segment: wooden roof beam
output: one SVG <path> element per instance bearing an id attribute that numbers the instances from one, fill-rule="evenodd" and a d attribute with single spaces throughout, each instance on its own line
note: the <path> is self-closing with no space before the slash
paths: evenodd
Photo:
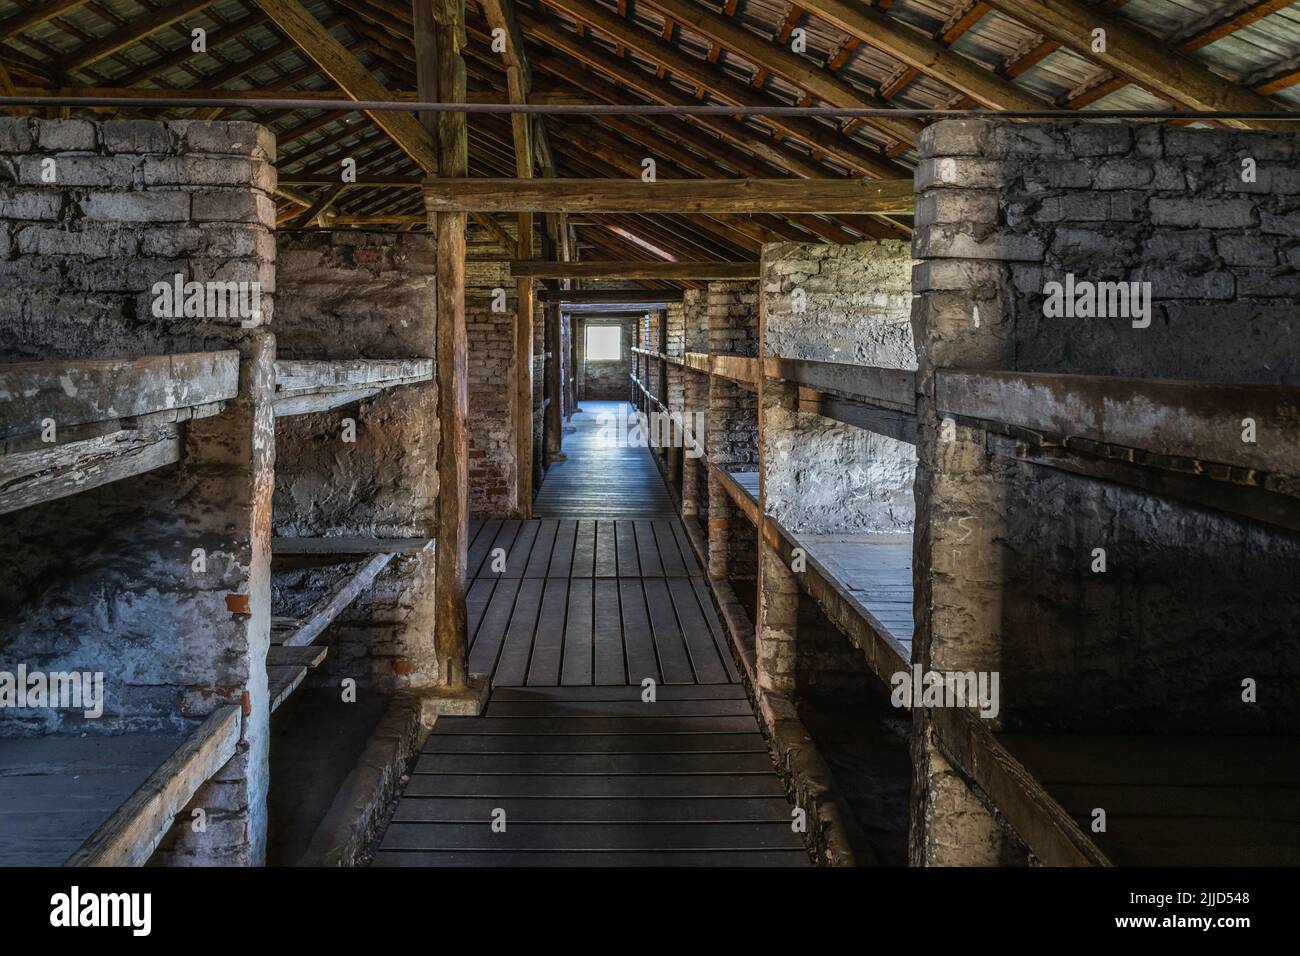
<path id="1" fill-rule="evenodd" d="M 844 32 L 967 95 L 990 108 L 1026 110 L 1041 109 L 1046 105 L 1043 100 L 943 45 L 877 8 L 847 0 L 800 0 L 800 4 L 810 14 Z"/>
<path id="2" fill-rule="evenodd" d="M 50 0 L 44 3 L 22 11 L 0 22 L 0 40 L 6 40 L 17 36 L 27 30 L 58 17 L 83 4 L 86 0 Z"/>
<path id="3" fill-rule="evenodd" d="M 291 39 L 336 82 L 343 91 L 354 100 L 383 100 L 389 98 L 389 91 L 317 20 L 296 0 L 257 0 L 259 5 Z M 433 139 L 413 116 L 404 112 L 376 111 L 366 114 L 386 133 L 426 172 L 433 173 L 438 169 L 437 152 Z"/>
<path id="4" fill-rule="evenodd" d="M 1214 73 L 1203 64 L 1175 50 L 1129 21 L 1121 21 L 1072 0 L 987 0 L 993 8 L 1068 47 L 1083 57 L 1100 63 L 1160 96 L 1194 109 L 1254 112 L 1282 110 L 1280 105 L 1246 87 L 1233 83 Z M 1294 124 L 1266 121 L 1231 120 L 1225 123 L 1240 128 L 1291 129 Z M 1105 52 L 1095 52 L 1092 48 L 1094 29 L 1105 29 Z"/>
<path id="5" fill-rule="evenodd" d="M 131 20 L 118 29 L 72 52 L 57 63 L 56 72 L 63 73 L 84 68 L 100 60 L 110 56 L 187 17 L 211 5 L 216 0 L 179 0 L 179 2 L 157 9 L 148 16 Z"/>
<path id="6" fill-rule="evenodd" d="M 889 106 L 884 100 L 858 89 L 778 42 L 769 41 L 745 28 L 735 21 L 719 15 L 688 0 L 647 0 L 648 4 L 682 25 L 743 57 L 761 68 L 769 70 L 831 105 L 875 109 Z M 890 118 L 866 121 L 889 138 L 915 145 L 923 125 L 915 120 Z"/>
<path id="7" fill-rule="evenodd" d="M 627 261 L 550 262 L 533 260 L 511 262 L 511 276 L 527 276 L 535 278 L 644 279 L 677 280 L 742 280 L 759 278 L 759 262 L 660 261 L 653 260 Z"/>
<path id="8" fill-rule="evenodd" d="M 551 5 L 587 23 L 612 39 L 618 39 L 681 78 L 702 87 L 716 98 L 735 105 L 789 105 L 731 77 L 706 61 L 695 58 L 671 43 L 620 18 L 592 0 L 548 0 Z M 783 116 L 766 118 L 769 124 L 802 141 L 815 152 L 821 150 L 849 167 L 879 178 L 897 178 L 907 174 L 907 170 L 884 155 L 841 133 L 837 128 L 808 118 Z M 525 27 L 533 32 L 532 26 L 525 21 Z"/>
<path id="9" fill-rule="evenodd" d="M 855 180 L 672 180 L 647 183 L 637 180 L 575 179 L 535 180 L 465 179 L 430 179 L 423 188 L 430 211 L 461 212 L 562 212 L 759 213 L 816 213 L 911 214 L 916 206 L 912 180 L 871 181 Z"/>

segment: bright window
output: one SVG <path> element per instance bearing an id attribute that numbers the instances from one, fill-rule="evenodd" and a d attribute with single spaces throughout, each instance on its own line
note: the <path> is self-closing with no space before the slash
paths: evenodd
<path id="1" fill-rule="evenodd" d="M 617 361 L 621 359 L 621 349 L 622 331 L 621 326 L 611 325 L 607 326 L 588 326 L 586 330 L 586 360 L 591 361 Z"/>

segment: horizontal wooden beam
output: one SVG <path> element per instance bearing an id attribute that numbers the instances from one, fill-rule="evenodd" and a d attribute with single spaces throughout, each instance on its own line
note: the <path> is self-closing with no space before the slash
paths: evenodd
<path id="1" fill-rule="evenodd" d="M 1102 14 L 1092 7 L 1077 0 L 988 0 L 990 6 L 1030 28 L 1040 32 L 1089 59 L 1099 62 L 1161 96 L 1194 109 L 1254 112 L 1281 110 L 1282 106 L 1247 88 L 1233 83 L 1216 74 L 1200 61 L 1171 49 L 1169 45 L 1128 22 Z M 1290 129 L 1292 124 L 1257 120 L 1227 120 L 1226 124 L 1243 128 Z M 1096 30 L 1104 30 L 1105 43 L 1099 53 L 1095 38 Z"/>
<path id="2" fill-rule="evenodd" d="M 216 708 L 181 745 L 68 859 L 63 865 L 77 867 L 102 866 L 144 866 L 175 820 L 203 784 L 213 777 L 235 754 L 241 735 L 240 707 L 229 705 Z"/>
<path id="3" fill-rule="evenodd" d="M 257 0 L 258 4 L 284 33 L 288 35 L 350 98 L 357 100 L 388 100 L 391 94 L 329 30 L 296 0 Z M 412 115 L 402 112 L 371 111 L 367 115 L 427 173 L 433 174 L 439 168 L 436 148 L 431 136 Z"/>
<path id="4" fill-rule="evenodd" d="M 147 16 L 135 16 L 116 30 L 101 38 L 96 39 L 73 51 L 58 64 L 58 72 L 63 73 L 85 67 L 122 50 L 173 24 L 212 5 L 215 0 L 180 0 L 176 3 L 153 9 Z"/>
<path id="5" fill-rule="evenodd" d="M 56 423 L 59 443 L 78 438 L 91 437 L 93 433 L 78 433 L 75 427 L 144 417 L 187 407 L 208 405 L 234 398 L 238 390 L 239 352 L 231 350 L 129 358 L 79 359 L 14 363 L 0 367 L 0 451 L 12 452 L 29 446 L 49 450 L 40 440 L 47 419 Z"/>
<path id="6" fill-rule="evenodd" d="M 726 280 L 757 279 L 759 275 L 759 262 L 691 261 L 597 261 L 575 262 L 535 261 L 511 261 L 511 277 L 524 277 L 554 279 L 569 278 L 593 278 L 687 280 Z"/>
<path id="7" fill-rule="evenodd" d="M 870 404 L 899 411 L 915 413 L 916 401 L 915 372 L 909 370 L 778 357 L 766 357 L 763 362 L 765 374 L 769 377 L 788 381 L 824 392 L 835 393 Z"/>
<path id="8" fill-rule="evenodd" d="M 0 456 L 0 515 L 81 492 L 179 462 L 181 454 L 181 440 L 177 425 L 169 424 L 157 427 L 121 429 L 101 436 Z"/>
<path id="9" fill-rule="evenodd" d="M 652 292 L 647 290 L 564 290 L 540 289 L 536 294 L 541 301 L 558 301 L 564 304 L 577 305 L 593 304 L 600 305 L 673 303 L 682 301 L 683 295 L 681 291 Z"/>
<path id="10" fill-rule="evenodd" d="M 936 742 L 945 757 L 980 788 L 1041 863 L 1046 866 L 1076 866 L 1109 867 L 1112 863 L 1068 813 L 1025 768 L 997 740 L 984 721 L 965 708 L 928 708 Z"/>
<path id="11" fill-rule="evenodd" d="M 465 179 L 429 179 L 424 186 L 426 204 L 430 212 L 491 212 L 646 213 L 771 214 L 804 213 L 910 214 L 914 211 L 915 197 L 912 180 L 800 180 L 796 179 L 672 180 L 648 183 L 637 180 L 581 179 Z"/>
<path id="12" fill-rule="evenodd" d="M 1079 441 L 1102 443 L 1202 463 L 1205 477 L 1225 477 L 1214 464 L 1287 476 L 1300 475 L 1300 388 L 1292 387 L 997 371 L 940 370 L 936 377 L 936 399 L 940 413 L 1013 426 L 1062 438 L 1066 446 Z"/>
<path id="13" fill-rule="evenodd" d="M 300 100 L 309 95 L 302 90 L 290 89 L 233 90 L 206 84 L 199 86 L 173 89 L 159 88 L 84 86 L 43 87 L 39 86 L 16 86 L 13 93 L 18 96 L 95 97 L 120 99 L 163 100 L 215 99 L 235 98 L 248 101 L 250 107 L 256 108 L 257 101 Z M 590 97 L 563 92 L 546 91 L 533 94 L 529 100 L 532 105 L 587 105 L 597 102 Z M 509 104 L 503 93 L 491 90 L 469 90 L 466 95 L 466 102 L 476 104 Z M 417 92 L 412 90 L 389 90 L 384 98 L 390 101 L 415 102 L 419 100 Z M 351 111 L 346 105 L 341 105 L 337 112 Z"/>

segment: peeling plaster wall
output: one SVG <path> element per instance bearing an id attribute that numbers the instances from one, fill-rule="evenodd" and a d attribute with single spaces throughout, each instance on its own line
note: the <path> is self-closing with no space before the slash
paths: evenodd
<path id="1" fill-rule="evenodd" d="M 765 355 L 779 357 L 905 369 L 917 367 L 911 327 L 911 258 L 905 243 L 889 240 L 845 245 L 782 243 L 764 245 L 761 260 L 761 301 Z M 790 404 L 772 403 L 765 412 L 766 511 L 792 533 L 911 532 L 915 514 L 913 487 L 916 464 L 914 445 L 829 419 Z"/>
<path id="2" fill-rule="evenodd" d="M 189 729 L 221 703 L 243 705 L 243 735 L 237 754 L 194 798 L 211 822 L 204 835 L 179 826 L 154 858 L 164 863 L 257 864 L 265 857 L 268 709 L 265 663 L 270 621 L 269 538 L 274 443 L 271 401 L 274 342 L 267 329 L 274 310 L 274 139 L 266 129 L 250 123 L 0 119 L 0 362 L 148 355 L 234 348 L 242 354 L 238 395 L 219 415 L 181 425 L 181 463 L 0 518 L 0 669 L 103 671 L 107 701 L 103 719 L 89 720 L 55 710 L 0 714 L 0 734 L 112 733 Z M 154 316 L 151 285 L 179 274 L 185 279 L 260 282 L 261 312 L 255 319 Z M 248 614 L 229 610 L 227 595 L 247 595 Z M 44 183 L 40 174 L 46 159 L 54 159 L 55 183 Z M 193 549 L 203 549 L 206 569 L 193 570 Z"/>
<path id="3" fill-rule="evenodd" d="M 274 524 L 277 537 L 432 537 L 436 529 L 438 430 L 436 385 L 432 380 L 385 390 L 370 398 L 320 413 L 278 418 Z M 276 320 L 280 359 L 432 358 L 435 350 L 436 322 L 434 247 L 430 237 L 418 234 L 304 231 L 278 236 L 281 307 Z M 312 678 L 335 687 L 344 676 L 386 690 L 434 686 L 439 671 L 433 644 L 433 552 L 397 556 L 370 587 L 326 631 L 332 654 Z M 276 612 L 291 608 L 303 612 L 358 559 L 305 570 L 276 562 Z M 343 420 L 355 421 L 355 442 L 343 441 Z"/>
<path id="4" fill-rule="evenodd" d="M 910 326 L 912 257 L 908 244 L 895 239 L 843 245 L 786 242 L 765 245 L 762 250 L 762 284 L 765 347 L 768 355 L 811 360 L 904 369 L 916 368 L 916 351 Z"/>

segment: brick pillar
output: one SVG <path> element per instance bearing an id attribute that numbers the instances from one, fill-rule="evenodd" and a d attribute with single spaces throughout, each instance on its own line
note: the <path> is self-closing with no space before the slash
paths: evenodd
<path id="1" fill-rule="evenodd" d="M 970 165 L 973 182 L 980 182 L 979 136 L 983 123 L 936 123 L 923 133 L 917 180 L 919 195 L 913 250 L 921 263 L 915 267 L 913 317 L 918 355 L 918 457 L 914 551 L 917 623 L 913 659 L 927 670 L 999 671 L 1002 645 L 1002 552 L 1006 507 L 1004 488 L 996 473 L 1000 465 L 984 453 L 984 432 L 941 421 L 934 398 L 934 370 L 944 367 L 1013 368 L 1009 269 L 1003 261 L 962 258 L 963 246 L 951 237 L 996 227 L 997 205 L 985 190 L 950 186 L 964 180 L 959 167 Z M 1014 840 L 939 752 L 925 708 L 914 711 L 914 784 L 910 857 L 914 865 L 988 865 L 1011 862 L 1016 853 Z"/>
<path id="2" fill-rule="evenodd" d="M 686 428 L 692 431 L 692 438 L 702 451 L 706 447 L 707 439 L 705 421 L 706 417 L 696 414 L 706 412 L 708 405 L 708 376 L 691 369 L 683 369 L 683 414 Z M 707 500 L 701 501 L 700 489 L 706 474 L 702 458 L 697 455 L 684 455 L 682 465 L 682 485 L 681 494 L 683 515 L 695 516 L 707 509 Z"/>

